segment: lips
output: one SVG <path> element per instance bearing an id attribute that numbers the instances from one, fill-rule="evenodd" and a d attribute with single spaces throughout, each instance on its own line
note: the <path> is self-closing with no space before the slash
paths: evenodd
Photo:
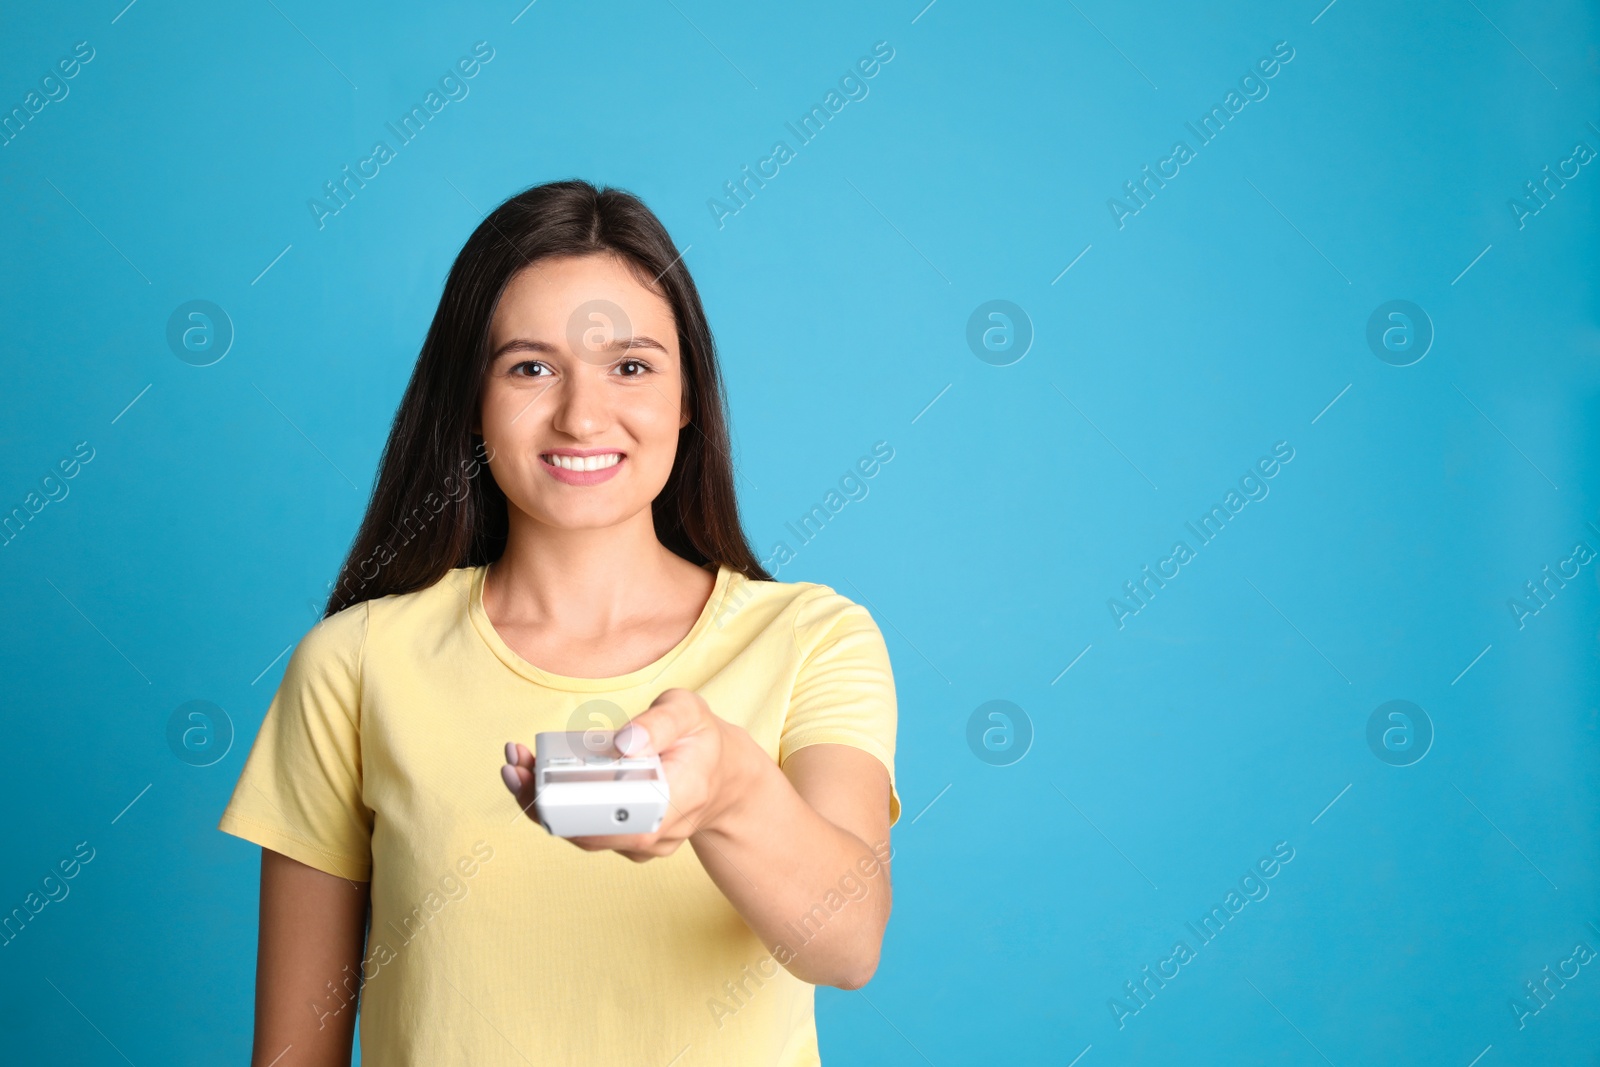
<path id="1" fill-rule="evenodd" d="M 597 485 L 615 476 L 623 467 L 627 458 L 625 454 L 614 450 L 597 449 L 591 450 L 560 449 L 540 454 L 541 467 L 556 480 L 568 485 L 583 486 Z"/>
<path id="2" fill-rule="evenodd" d="M 605 469 L 621 461 L 623 454 L 617 451 L 606 451 L 583 453 L 559 451 L 540 455 L 542 460 L 551 465 L 567 470 L 582 472 Z"/>

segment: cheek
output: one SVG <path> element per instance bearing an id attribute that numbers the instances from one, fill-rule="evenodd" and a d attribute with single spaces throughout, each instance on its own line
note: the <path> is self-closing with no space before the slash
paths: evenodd
<path id="1" fill-rule="evenodd" d="M 550 399 L 537 390 L 489 386 L 484 390 L 481 410 L 483 438 L 491 469 L 503 474 L 527 465 L 535 447 L 549 437 Z"/>
<path id="2" fill-rule="evenodd" d="M 532 390 L 508 388 L 491 384 L 483 391 L 480 410 L 481 430 L 484 437 L 496 451 L 516 452 L 519 444 L 530 440 L 537 435 L 546 418 L 545 405 L 538 393 Z"/>
<path id="3" fill-rule="evenodd" d="M 646 449 L 651 463 L 663 463 L 670 468 L 681 430 L 682 409 L 671 402 L 669 389 L 637 390 L 624 409 L 619 411 L 618 416 L 629 436 Z"/>

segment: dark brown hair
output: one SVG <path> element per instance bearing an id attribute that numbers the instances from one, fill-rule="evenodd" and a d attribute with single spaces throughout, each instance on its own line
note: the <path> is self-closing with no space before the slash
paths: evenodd
<path id="1" fill-rule="evenodd" d="M 490 325 L 505 287 L 516 274 L 544 257 L 608 253 L 626 262 L 645 285 L 668 301 L 676 322 L 690 422 L 681 430 L 673 470 L 651 507 L 656 534 L 665 548 L 698 565 L 723 564 L 753 580 L 771 580 L 747 541 L 738 516 L 723 390 L 713 338 L 693 281 L 664 226 L 640 199 L 625 191 L 576 179 L 536 185 L 503 202 L 479 224 L 456 257 L 391 429 L 365 516 L 324 610 L 324 618 L 365 600 L 427 588 L 455 568 L 494 562 L 504 550 L 508 533 L 507 500 L 487 469 L 483 438 L 474 431 L 483 382 L 490 364 Z"/>

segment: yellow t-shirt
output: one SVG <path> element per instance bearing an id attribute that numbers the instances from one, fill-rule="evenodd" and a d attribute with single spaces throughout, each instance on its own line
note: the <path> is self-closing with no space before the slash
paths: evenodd
<path id="1" fill-rule="evenodd" d="M 891 823 L 901 811 L 892 776 L 897 708 L 890 663 L 881 633 L 867 610 L 822 584 L 753 581 L 721 565 L 711 597 L 685 639 L 657 662 L 623 676 L 591 680 L 550 674 L 521 659 L 494 630 L 482 606 L 484 567 L 457 567 L 429 589 L 359 603 L 318 623 L 295 648 L 218 828 L 335 875 L 371 883 L 371 924 L 361 968 L 360 1039 L 364 1061 L 381 1067 L 558 1064 L 676 1067 L 819 1064 L 812 986 L 784 971 L 706 873 L 692 846 L 639 865 L 615 852 L 587 852 L 550 835 L 521 812 L 499 776 L 508 739 L 533 746 L 536 732 L 618 726 L 669 687 L 696 690 L 717 715 L 744 728 L 780 764 L 802 746 L 830 742 L 854 745 L 879 758 L 891 775 Z M 317 1014 L 351 1011 L 355 974 L 336 978 Z"/>

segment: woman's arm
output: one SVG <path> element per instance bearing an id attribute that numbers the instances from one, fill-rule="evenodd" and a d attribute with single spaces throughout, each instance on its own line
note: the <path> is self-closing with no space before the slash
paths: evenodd
<path id="1" fill-rule="evenodd" d="M 746 748 L 743 786 L 724 810 L 689 838 L 704 868 L 781 964 L 802 980 L 851 990 L 866 984 L 875 973 L 892 901 L 889 867 L 889 778 L 883 764 L 863 750 L 844 744 L 815 744 L 796 751 L 781 769 L 741 729 L 729 726 L 744 738 L 735 748 Z"/>
<path id="2" fill-rule="evenodd" d="M 256 1018 L 251 1066 L 350 1067 L 370 885 L 331 875 L 272 850 L 261 849 L 260 918 L 256 991 Z"/>
<path id="3" fill-rule="evenodd" d="M 656 833 L 571 838 L 573 844 L 590 851 L 612 849 L 639 862 L 670 854 L 690 840 L 706 871 L 780 964 L 803 981 L 852 989 L 865 984 L 875 972 L 891 903 L 889 869 L 890 782 L 885 766 L 869 753 L 846 744 L 816 744 L 796 750 L 783 769 L 743 729 L 716 716 L 696 692 L 669 688 L 615 737 L 623 752 L 658 752 L 672 790 L 668 811 Z M 523 744 L 510 743 L 503 778 L 530 817 L 534 819 L 533 756 Z"/>

